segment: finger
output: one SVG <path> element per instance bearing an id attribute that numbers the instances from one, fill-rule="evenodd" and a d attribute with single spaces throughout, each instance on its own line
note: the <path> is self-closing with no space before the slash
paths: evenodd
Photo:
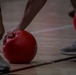
<path id="1" fill-rule="evenodd" d="M 7 35 L 5 35 L 3 40 L 3 44 L 5 44 L 6 43 Z"/>

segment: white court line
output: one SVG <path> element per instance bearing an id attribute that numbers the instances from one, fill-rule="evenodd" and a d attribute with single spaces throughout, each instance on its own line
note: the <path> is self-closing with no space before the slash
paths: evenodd
<path id="1" fill-rule="evenodd" d="M 68 25 L 65 26 L 57 27 L 46 29 L 41 30 L 37 31 L 31 32 L 32 34 L 36 34 L 45 32 L 58 30 L 65 29 L 73 27 L 74 26 L 70 25 L 66 26 Z"/>

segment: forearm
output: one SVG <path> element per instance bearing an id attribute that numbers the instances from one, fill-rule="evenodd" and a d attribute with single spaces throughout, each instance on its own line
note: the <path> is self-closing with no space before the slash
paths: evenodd
<path id="1" fill-rule="evenodd" d="M 24 15 L 21 22 L 18 27 L 20 29 L 25 29 L 31 22 L 40 10 L 45 4 L 47 0 L 29 0 L 26 6 L 24 13 Z"/>

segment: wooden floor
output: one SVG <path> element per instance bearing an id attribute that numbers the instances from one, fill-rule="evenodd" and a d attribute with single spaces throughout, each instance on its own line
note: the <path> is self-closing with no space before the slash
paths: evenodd
<path id="1" fill-rule="evenodd" d="M 73 43 L 76 39 L 76 31 L 74 29 L 72 22 L 72 18 L 68 16 L 68 12 L 69 12 L 73 9 L 69 0 L 48 0 L 44 7 L 42 9 L 34 19 L 31 23 L 25 30 L 26 30 L 33 34 L 37 41 L 38 46 L 37 53 L 35 57 L 30 64 L 10 64 L 11 66 L 11 73 L 10 71 L 9 75 L 40 75 L 76 75 L 76 59 L 71 59 L 72 56 L 67 56 L 60 53 L 61 48 L 62 48 Z M 26 4 L 28 0 L 23 0 L 11 1 L 10 0 L 2 2 L 1 7 L 2 5 L 2 12 L 4 23 L 6 29 L 6 33 L 8 31 L 20 23 L 21 19 L 22 18 L 24 9 Z M 2 41 L 1 39 L 0 47 L 2 50 Z M 70 58 L 69 60 L 66 58 Z"/>

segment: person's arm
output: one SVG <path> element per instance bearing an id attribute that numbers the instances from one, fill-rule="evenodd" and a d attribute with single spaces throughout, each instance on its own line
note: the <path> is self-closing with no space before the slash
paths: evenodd
<path id="1" fill-rule="evenodd" d="M 18 26 L 17 29 L 21 29 L 24 30 L 31 22 L 40 10 L 45 4 L 47 0 L 29 0 L 27 3 L 24 13 L 24 15 L 21 22 Z"/>
<path id="2" fill-rule="evenodd" d="M 27 3 L 24 13 L 21 23 L 16 27 L 10 31 L 8 32 L 7 33 L 4 38 L 3 43 L 5 43 L 7 35 L 8 36 L 13 37 L 13 33 L 17 31 L 18 30 L 24 30 L 31 22 L 40 10 L 45 4 L 47 0 L 29 0 Z"/>

